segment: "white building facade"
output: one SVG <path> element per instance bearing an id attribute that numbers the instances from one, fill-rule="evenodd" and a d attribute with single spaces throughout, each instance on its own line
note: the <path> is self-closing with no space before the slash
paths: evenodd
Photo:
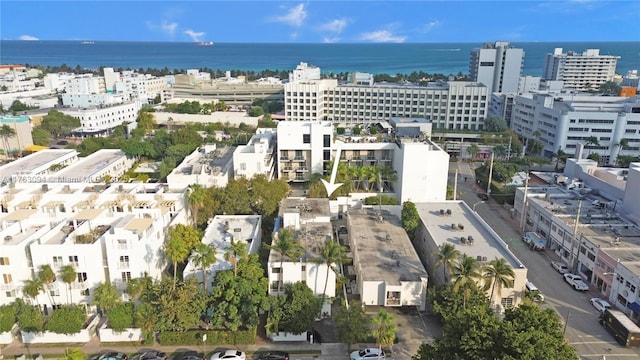
<path id="1" fill-rule="evenodd" d="M 238 146 L 233 153 L 233 172 L 235 178 L 243 177 L 249 179 L 259 174 L 264 175 L 269 181 L 275 177 L 275 169 L 277 162 L 275 156 L 277 155 L 276 146 L 276 129 L 258 128 L 255 135 L 249 141 L 247 145 Z"/>
<path id="2" fill-rule="evenodd" d="M 235 151 L 235 147 L 219 147 L 215 144 L 205 144 L 186 157 L 167 177 L 167 181 L 169 188 L 178 191 L 183 191 L 192 184 L 198 184 L 204 187 L 225 187 L 229 180 L 233 178 L 233 155 Z"/>
<path id="3" fill-rule="evenodd" d="M 512 48 L 508 42 L 501 41 L 493 44 L 486 44 L 481 48 L 473 49 L 471 52 L 469 74 L 472 81 L 484 84 L 488 89 L 489 95 L 493 92 L 510 93 L 517 93 L 519 80 L 524 59 L 524 49 Z"/>
<path id="4" fill-rule="evenodd" d="M 607 55 L 601 55 L 599 49 L 588 49 L 582 53 L 571 51 L 564 53 L 562 48 L 556 48 L 553 53 L 549 53 L 546 55 L 542 79 L 551 80 L 559 80 L 563 81 L 565 87 L 580 91 L 584 91 L 596 89 L 601 85 L 613 79 L 616 73 L 616 67 L 619 56 Z"/>
<path id="5" fill-rule="evenodd" d="M 141 109 L 143 104 L 139 100 L 125 103 L 106 106 L 95 106 L 88 108 L 61 108 L 60 112 L 80 119 L 81 124 L 81 128 L 75 130 L 78 134 L 89 135 L 104 133 L 126 122 L 129 123 L 136 122 L 139 110 Z"/>

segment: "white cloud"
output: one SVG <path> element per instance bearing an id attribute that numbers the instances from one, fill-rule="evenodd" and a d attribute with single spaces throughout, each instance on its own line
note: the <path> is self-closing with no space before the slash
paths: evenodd
<path id="1" fill-rule="evenodd" d="M 342 39 L 338 37 L 324 37 L 323 40 L 324 43 L 336 43 L 340 41 Z"/>
<path id="2" fill-rule="evenodd" d="M 167 33 L 168 35 L 173 36 L 178 26 L 179 25 L 175 22 L 168 23 L 167 21 L 163 21 L 161 25 L 160 26 L 163 32 Z"/>
<path id="3" fill-rule="evenodd" d="M 320 29 L 326 31 L 337 33 L 341 33 L 343 30 L 347 25 L 347 20 L 343 18 L 344 19 L 335 19 L 328 22 L 320 25 Z"/>
<path id="4" fill-rule="evenodd" d="M 28 41 L 35 41 L 39 40 L 39 38 L 29 35 L 21 35 L 19 38 L 19 40 Z"/>
<path id="5" fill-rule="evenodd" d="M 406 40 L 406 36 L 398 36 L 393 34 L 387 30 L 380 30 L 361 34 L 359 39 L 373 42 L 398 43 L 402 43 Z"/>
<path id="6" fill-rule="evenodd" d="M 207 33 L 203 32 L 196 32 L 192 30 L 188 29 L 184 31 L 184 34 L 188 35 L 194 42 L 198 42 L 202 41 L 202 37 Z"/>
<path id="7" fill-rule="evenodd" d="M 443 23 L 437 20 L 433 20 L 435 21 L 431 21 L 423 26 L 423 31 L 425 32 L 429 32 L 434 29 L 441 26 L 442 24 Z"/>
<path id="8" fill-rule="evenodd" d="M 302 26 L 307 16 L 307 13 L 304 7 L 304 4 L 298 4 L 298 5 L 288 10 L 286 14 L 274 17 L 273 21 L 287 24 L 291 26 L 298 27 Z"/>

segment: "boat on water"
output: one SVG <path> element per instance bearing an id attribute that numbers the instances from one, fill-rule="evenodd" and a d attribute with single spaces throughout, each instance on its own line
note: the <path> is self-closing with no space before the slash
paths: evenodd
<path id="1" fill-rule="evenodd" d="M 200 42 L 195 45 L 199 46 L 213 46 L 214 44 L 215 43 L 208 41 L 210 42 Z"/>
<path id="2" fill-rule="evenodd" d="M 86 44 L 84 45 L 91 44 L 95 44 L 95 42 L 93 41 L 82 41 L 81 44 Z"/>

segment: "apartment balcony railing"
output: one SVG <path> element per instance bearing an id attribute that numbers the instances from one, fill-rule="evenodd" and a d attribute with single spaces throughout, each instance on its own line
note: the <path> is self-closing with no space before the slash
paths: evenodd
<path id="1" fill-rule="evenodd" d="M 296 157 L 292 160 L 297 161 L 305 161 L 307 160 L 303 157 Z"/>
<path id="2" fill-rule="evenodd" d="M 387 298 L 386 301 L 386 306 L 400 306 L 401 304 L 400 299 L 398 298 Z"/>
<path id="3" fill-rule="evenodd" d="M 288 156 L 281 156 L 280 159 L 282 161 L 288 161 L 290 160 Z"/>
<path id="4" fill-rule="evenodd" d="M 83 290 L 87 288 L 89 286 L 84 282 L 76 282 L 78 281 L 71 283 L 71 289 L 76 290 Z"/>
<path id="5" fill-rule="evenodd" d="M 0 290 L 5 291 L 10 291 L 15 289 L 16 287 L 16 283 L 12 282 L 4 283 L 0 283 Z"/>

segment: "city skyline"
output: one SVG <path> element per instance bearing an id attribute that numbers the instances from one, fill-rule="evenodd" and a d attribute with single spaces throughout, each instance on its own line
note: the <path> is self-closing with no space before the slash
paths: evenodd
<path id="1" fill-rule="evenodd" d="M 499 40 L 527 42 L 568 41 L 640 41 L 640 34 L 632 29 L 640 20 L 640 2 L 632 1 L 569 0 L 555 1 L 404 1 L 394 2 L 372 1 L 191 1 L 184 2 L 156 1 L 108 2 L 104 1 L 7 1 L 1 2 L 1 40 L 54 40 L 216 42 L 265 43 L 392 43 L 453 42 L 482 42 Z"/>

